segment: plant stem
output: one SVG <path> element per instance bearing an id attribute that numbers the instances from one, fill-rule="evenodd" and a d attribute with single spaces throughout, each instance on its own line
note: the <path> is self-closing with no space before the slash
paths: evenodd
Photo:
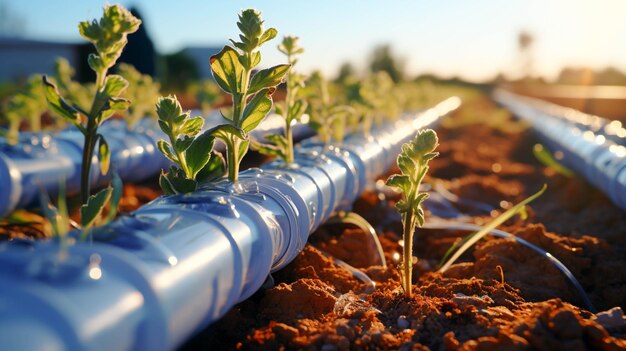
<path id="1" fill-rule="evenodd" d="M 403 252 L 403 266 L 402 285 L 405 291 L 405 296 L 410 298 L 412 295 L 412 269 L 413 261 L 412 263 L 413 233 L 415 231 L 414 218 L 414 214 L 412 209 L 409 209 L 404 217 L 403 230 L 404 243 Z"/>
<path id="2" fill-rule="evenodd" d="M 238 160 L 239 156 L 239 146 L 241 141 L 234 136 L 230 136 L 230 145 L 227 145 L 227 153 L 228 175 L 229 179 L 232 183 L 236 183 L 238 180 L 239 164 Z"/>
<path id="3" fill-rule="evenodd" d="M 97 127 L 94 127 L 95 123 L 95 118 L 88 117 L 88 120 L 85 138 L 83 154 L 81 166 L 81 183 L 80 198 L 82 204 L 86 204 L 88 199 L 90 195 L 90 178 L 91 162 L 93 155 L 93 151 L 95 147 L 95 139 Z"/>
<path id="4" fill-rule="evenodd" d="M 288 165 L 289 164 L 293 163 L 294 159 L 293 142 L 293 134 L 291 124 L 289 121 L 286 123 L 285 130 L 285 137 L 287 142 L 287 146 L 285 154 L 285 161 Z"/>

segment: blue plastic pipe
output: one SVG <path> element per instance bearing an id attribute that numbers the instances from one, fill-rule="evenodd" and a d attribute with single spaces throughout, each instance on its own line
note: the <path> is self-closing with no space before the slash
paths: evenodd
<path id="1" fill-rule="evenodd" d="M 366 185 L 392 165 L 402 143 L 412 138 L 417 130 L 435 123 L 439 117 L 458 107 L 460 99 L 450 98 L 431 109 L 374 132 L 371 138 L 350 137 L 344 147 L 327 148 L 313 143 L 297 148 L 295 165 L 287 166 L 278 162 L 242 172 L 236 185 L 222 181 L 191 194 L 160 197 L 131 214 L 93 232 L 93 243 L 77 243 L 64 250 L 55 241 L 41 242 L 14 241 L 0 245 L 0 350 L 58 349 L 63 350 L 168 350 L 179 346 L 188 338 L 222 316 L 237 303 L 252 295 L 264 282 L 270 273 L 283 267 L 295 258 L 305 245 L 309 234 L 338 209 L 349 207 Z"/>
<path id="2" fill-rule="evenodd" d="M 21 142 L 13 147 L 0 139 L 0 218 L 15 209 L 37 204 L 39 198 L 38 193 L 43 190 L 50 194 L 56 194 L 61 181 L 65 180 L 68 194 L 78 193 L 80 186 L 80 169 L 84 136 L 73 127 L 54 135 L 43 133 L 21 133 Z M 130 131 L 123 120 L 112 119 L 107 121 L 99 130 L 107 141 L 111 151 L 111 163 L 112 171 L 117 172 L 124 182 L 138 182 L 158 175 L 161 169 L 167 169 L 171 163 L 156 149 L 156 141 L 166 138 L 153 119 L 143 119 Z M 261 138 L 270 133 L 278 133 L 282 119 L 274 114 L 268 118 L 252 133 L 254 138 Z M 97 156 L 92 159 L 91 186 L 96 187 L 104 186 L 109 182 L 112 172 L 105 176 L 99 170 Z M 314 133 L 306 126 L 298 123 L 294 128 L 295 138 L 309 137 Z M 219 114 L 215 113 L 207 117 L 206 128 L 223 123 Z M 218 144 L 218 149 L 224 145 Z"/>
<path id="3" fill-rule="evenodd" d="M 503 90 L 498 90 L 493 94 L 496 101 L 512 111 L 516 116 L 530 123 L 538 134 L 544 144 L 558 156 L 559 162 L 570 168 L 606 194 L 616 205 L 626 210 L 626 132 L 620 121 L 610 121 L 538 100 L 519 96 Z"/>

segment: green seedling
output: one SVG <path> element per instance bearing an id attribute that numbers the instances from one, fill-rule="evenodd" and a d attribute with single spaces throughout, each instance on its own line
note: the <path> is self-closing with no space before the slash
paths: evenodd
<path id="1" fill-rule="evenodd" d="M 443 273 L 466 251 L 473 245 L 495 228 L 514 216 L 519 213 L 524 218 L 526 218 L 526 213 L 525 206 L 543 194 L 547 188 L 546 184 L 537 192 L 509 209 L 484 226 L 479 230 L 465 237 L 461 240 L 453 245 L 445 254 L 440 263 L 440 267 L 438 271 Z"/>
<path id="2" fill-rule="evenodd" d="M 278 47 L 279 51 L 286 55 L 289 63 L 292 68 L 287 76 L 286 81 L 287 88 L 285 103 L 276 103 L 276 112 L 285 119 L 285 124 L 284 135 L 271 134 L 265 138 L 272 144 L 265 144 L 255 143 L 254 145 L 257 150 L 263 154 L 271 155 L 281 157 L 288 165 L 294 161 L 293 142 L 293 135 L 292 128 L 293 124 L 301 118 L 306 109 L 307 102 L 297 94 L 304 85 L 305 77 L 293 71 L 293 68 L 298 61 L 298 56 L 305 51 L 298 45 L 299 37 L 286 36 Z"/>
<path id="3" fill-rule="evenodd" d="M 428 197 L 428 193 L 419 193 L 419 187 L 429 168 L 428 163 L 439 154 L 434 151 L 438 145 L 437 133 L 430 129 L 419 131 L 414 139 L 408 143 L 403 144 L 402 151 L 396 160 L 402 174 L 395 174 L 388 178 L 386 184 L 402 194 L 402 199 L 395 205 L 402 217 L 404 247 L 402 261 L 400 265 L 401 284 L 407 297 L 412 296 L 413 236 L 417 226 L 421 227 L 425 221 L 422 204 Z"/>
<path id="4" fill-rule="evenodd" d="M 228 123 L 214 128 L 214 135 L 225 143 L 227 154 L 228 176 L 230 181 L 234 183 L 238 180 L 239 166 L 241 161 L 248 150 L 250 142 L 248 133 L 258 126 L 272 108 L 273 103 L 271 96 L 289 70 L 290 64 L 284 64 L 261 70 L 252 75 L 252 71 L 261 61 L 261 55 L 259 49 L 264 43 L 274 38 L 278 34 L 275 28 L 264 29 L 261 13 L 253 9 L 248 9 L 241 12 L 237 25 L 241 32 L 239 36 L 240 41 L 231 40 L 233 46 L 226 46 L 217 54 L 210 58 L 210 64 L 213 76 L 220 88 L 232 96 L 233 103 L 232 114 L 223 116 Z"/>
<path id="5" fill-rule="evenodd" d="M 190 112 L 183 112 L 181 105 L 175 96 L 160 97 L 157 103 L 156 108 L 160 128 L 168 136 L 169 142 L 160 139 L 157 144 L 160 151 L 178 166 L 171 166 L 168 173 L 162 172 L 159 181 L 161 187 L 165 194 L 189 193 L 197 189 L 199 182 L 210 181 L 222 176 L 224 172 L 224 162 L 220 154 L 213 151 L 215 137 L 213 136 L 214 130 L 210 130 L 200 133 L 205 120 L 201 117 L 190 117 Z"/>
<path id="6" fill-rule="evenodd" d="M 150 75 L 140 73 L 131 64 L 121 63 L 118 67 L 118 73 L 129 83 L 127 88 L 124 92 L 123 96 L 132 102 L 127 111 L 125 118 L 129 128 L 133 128 L 139 120 L 148 116 L 155 117 L 154 106 L 159 97 L 160 88 L 160 84 L 154 81 Z"/>
<path id="7" fill-rule="evenodd" d="M 558 173 L 566 177 L 570 178 L 574 176 L 574 172 L 565 166 L 558 162 L 552 154 L 543 145 L 539 144 L 535 144 L 533 148 L 533 153 L 536 159 L 542 163 L 545 166 L 552 169 Z"/>
<path id="8" fill-rule="evenodd" d="M 26 120 L 32 132 L 37 132 L 42 130 L 41 121 L 41 117 L 48 109 L 39 76 L 32 76 L 28 81 L 23 91 L 13 96 L 8 102 L 4 110 L 5 117 L 9 124 L 9 128 L 6 134 L 7 141 L 10 145 L 14 145 L 18 143 L 20 125 Z"/>
<path id="9" fill-rule="evenodd" d="M 79 23 L 79 29 L 80 35 L 94 44 L 97 53 L 90 54 L 88 58 L 88 65 L 96 72 L 95 92 L 90 109 L 86 110 L 73 101 L 68 103 L 60 94 L 56 86 L 47 77 L 43 76 L 45 95 L 49 106 L 52 111 L 77 127 L 85 137 L 84 142 L 81 172 L 80 198 L 83 205 L 81 209 L 81 223 L 86 232 L 94 224 L 99 217 L 105 204 L 111 199 L 112 187 L 106 188 L 90 197 L 90 180 L 91 164 L 96 146 L 98 144 L 99 166 L 102 173 L 107 175 L 110 164 L 110 151 L 107 143 L 103 136 L 97 132 L 102 122 L 114 114 L 125 111 L 130 106 L 130 101 L 120 96 L 128 86 L 127 80 L 118 75 L 109 75 L 108 70 L 114 66 L 127 42 L 127 35 L 137 30 L 141 22 L 126 9 L 118 5 L 106 5 L 104 9 L 104 14 L 100 20 L 86 21 Z"/>
<path id="10" fill-rule="evenodd" d="M 318 72 L 314 72 L 307 81 L 308 101 L 309 125 L 317 132 L 318 136 L 324 145 L 329 146 L 333 140 L 338 143 L 343 142 L 345 134 L 347 120 L 355 114 L 355 110 L 351 107 L 347 105 L 338 105 L 331 101 L 329 90 L 329 82 Z"/>

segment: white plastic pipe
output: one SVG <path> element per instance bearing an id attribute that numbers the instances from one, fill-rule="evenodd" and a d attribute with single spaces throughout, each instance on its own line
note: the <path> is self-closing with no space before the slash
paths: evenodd
<path id="1" fill-rule="evenodd" d="M 350 206 L 367 184 L 393 164 L 401 144 L 412 138 L 418 129 L 431 125 L 439 118 L 459 106 L 459 98 L 451 98 L 426 111 L 392 124 L 383 130 L 375 131 L 370 139 L 350 138 L 345 147 L 324 148 L 314 144 L 297 149 L 296 164 L 288 167 L 277 162 L 241 173 L 239 182 L 234 185 L 224 181 L 190 194 L 161 197 L 93 233 L 93 243 L 79 243 L 62 252 L 57 242 L 10 242 L 0 245 L 0 349 L 13 350 L 53 349 L 124 350 L 164 350 L 176 348 L 189 337 L 226 313 L 229 309 L 255 292 L 271 272 L 284 267 L 302 250 L 310 233 L 337 209 Z"/>

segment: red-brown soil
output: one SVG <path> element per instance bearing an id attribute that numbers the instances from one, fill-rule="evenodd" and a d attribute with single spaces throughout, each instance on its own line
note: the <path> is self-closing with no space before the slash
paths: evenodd
<path id="1" fill-rule="evenodd" d="M 384 196 L 376 192 L 366 192 L 353 208 L 377 228 L 389 268 L 380 266 L 373 240 L 360 229 L 339 225 L 327 226 L 312 235 L 308 246 L 291 264 L 273 275 L 276 286 L 258 292 L 184 346 L 185 350 L 460 350 L 626 350 L 626 320 L 596 314 L 587 310 L 569 281 L 545 258 L 512 240 L 486 237 L 444 274 L 434 272 L 434 268 L 449 247 L 467 233 L 441 230 L 418 230 L 413 253 L 419 258 L 414 267 L 414 289 L 412 298 L 405 297 L 399 283 L 397 261 L 400 251 L 401 227 L 393 206 L 398 196 L 385 190 Z M 484 224 L 494 216 L 538 190 L 545 183 L 549 184 L 546 193 L 529 206 L 528 219 L 513 218 L 500 228 L 541 247 L 563 262 L 580 281 L 598 312 L 620 307 L 626 310 L 626 214 L 582 180 L 566 178 L 539 164 L 532 155 L 532 147 L 536 141 L 531 130 L 506 132 L 506 127 L 492 128 L 482 124 L 474 124 L 460 128 L 438 128 L 441 156 L 432 162 L 428 183 L 440 184 L 457 196 L 492 206 L 494 214 L 460 206 L 475 224 Z M 478 99 L 469 105 L 479 121 L 488 118 L 495 108 L 487 99 Z M 375 290 L 337 263 L 334 259 L 341 259 L 364 273 L 377 284 Z M 436 218 L 427 210 L 427 221 Z"/>

